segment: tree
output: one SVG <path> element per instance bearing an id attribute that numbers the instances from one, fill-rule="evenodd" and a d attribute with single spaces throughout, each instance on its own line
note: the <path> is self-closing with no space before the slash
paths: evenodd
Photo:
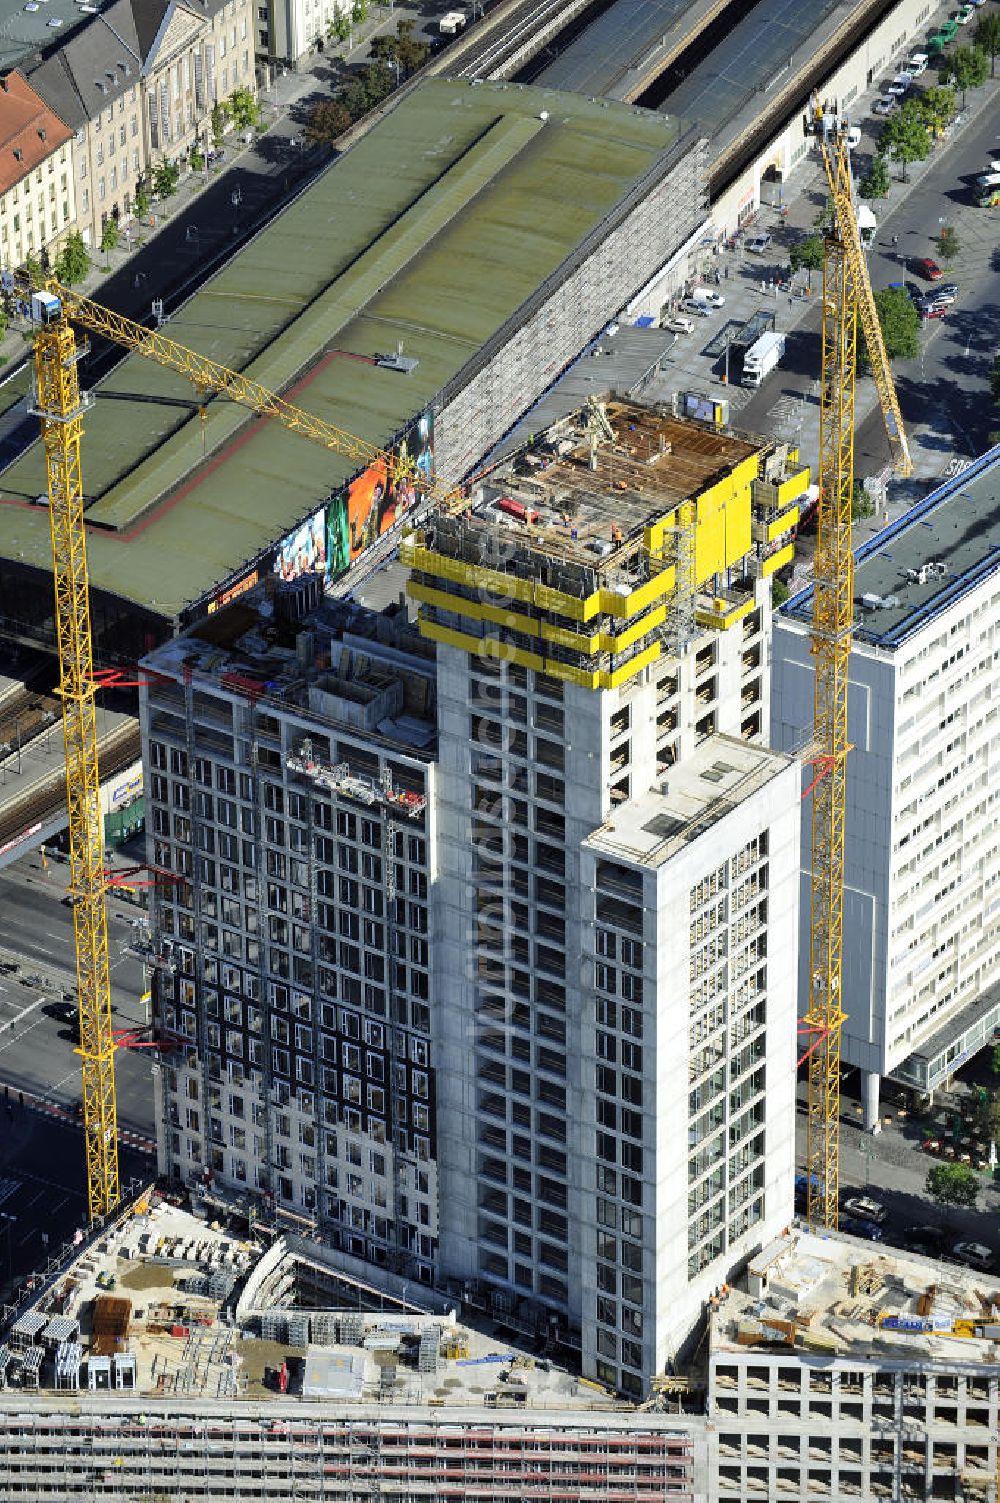
<path id="1" fill-rule="evenodd" d="M 134 211 L 136 216 L 142 218 L 148 215 L 151 207 L 149 193 L 144 181 L 140 180 L 136 189 L 134 201 Z"/>
<path id="2" fill-rule="evenodd" d="M 120 236 L 118 222 L 113 218 L 109 218 L 103 227 L 100 245 L 101 250 L 105 253 L 105 270 L 110 270 L 110 253 L 118 247 Z"/>
<path id="3" fill-rule="evenodd" d="M 367 20 L 369 11 L 368 0 L 354 0 L 351 7 L 350 18 L 353 24 L 358 25 L 362 24 Z"/>
<path id="4" fill-rule="evenodd" d="M 175 163 L 166 160 L 153 169 L 153 189 L 158 198 L 169 198 L 176 190 L 179 179 L 179 170 Z"/>
<path id="5" fill-rule="evenodd" d="M 991 1062 L 991 1070 L 994 1076 L 1000 1076 L 1000 1045 L 996 1045 L 992 1051 Z M 994 366 L 994 372 L 999 382 L 1000 380 L 1000 357 L 997 357 Z M 997 396 L 996 389 L 993 396 Z"/>
<path id="6" fill-rule="evenodd" d="M 190 150 L 188 159 L 191 170 L 195 172 L 202 171 L 205 166 L 205 156 L 200 146 L 196 143 Z"/>
<path id="7" fill-rule="evenodd" d="M 977 1091 L 971 1114 L 972 1124 L 977 1135 L 982 1138 L 996 1140 L 1000 1139 L 1000 1092 L 993 1092 L 981 1087 Z"/>
<path id="8" fill-rule="evenodd" d="M 218 147 L 222 144 L 225 130 L 229 117 L 227 103 L 218 101 L 212 110 L 210 120 L 214 144 Z"/>
<path id="9" fill-rule="evenodd" d="M 34 253 L 29 251 L 24 261 L 23 266 L 24 271 L 32 282 L 36 283 L 40 280 L 42 272 L 42 266 L 40 260 Z"/>
<path id="10" fill-rule="evenodd" d="M 927 1192 L 944 1207 L 975 1207 L 979 1189 L 979 1183 L 975 1173 L 968 1166 L 958 1163 L 941 1163 L 933 1166 L 927 1174 L 926 1185 Z"/>
<path id="11" fill-rule="evenodd" d="M 227 102 L 229 115 L 235 127 L 239 130 L 255 128 L 260 120 L 260 106 L 249 88 L 242 86 L 234 91 Z"/>
<path id="12" fill-rule="evenodd" d="M 772 603 L 774 607 L 778 607 L 786 601 L 789 597 L 790 591 L 787 585 L 777 574 L 772 577 Z"/>
<path id="13" fill-rule="evenodd" d="M 859 182 L 859 191 L 862 197 L 868 199 L 883 198 L 889 195 L 890 179 L 888 165 L 884 156 L 877 152 L 872 158 L 868 170 L 861 178 Z"/>
<path id="14" fill-rule="evenodd" d="M 397 21 L 397 36 L 381 34 L 373 38 L 370 44 L 370 54 L 396 66 L 403 75 L 407 75 L 422 66 L 430 54 L 430 47 L 425 43 L 416 41 L 412 36 L 413 21 L 404 18 Z"/>
<path id="15" fill-rule="evenodd" d="M 823 207 L 814 218 L 814 229 L 822 234 L 832 230 L 835 220 L 835 208 L 832 196 L 827 195 Z"/>
<path id="16" fill-rule="evenodd" d="M 352 25 L 351 18 L 347 13 L 338 11 L 332 19 L 327 23 L 327 40 L 342 43 L 347 41 L 351 38 Z"/>
<path id="17" fill-rule="evenodd" d="M 1000 353 L 994 357 L 990 375 L 991 391 L 994 401 L 1000 404 Z M 1000 1047 L 999 1045 L 994 1057 L 996 1058 L 1000 1057 Z"/>
<path id="18" fill-rule="evenodd" d="M 79 231 L 68 235 L 55 264 L 55 273 L 58 280 L 70 286 L 82 281 L 90 270 L 91 262 L 88 250 Z"/>
<path id="19" fill-rule="evenodd" d="M 947 262 L 954 260 L 960 250 L 959 241 L 956 231 L 952 226 L 943 225 L 937 237 L 937 246 L 941 258 Z"/>
<path id="20" fill-rule="evenodd" d="M 911 359 L 919 355 L 920 345 L 919 337 L 920 318 L 908 293 L 903 288 L 888 288 L 876 292 L 874 298 L 887 354 L 890 360 L 898 358 Z M 867 351 L 863 345 L 858 350 L 864 365 L 869 365 Z"/>
<path id="21" fill-rule="evenodd" d="M 309 116 L 305 131 L 306 137 L 311 145 L 324 145 L 334 148 L 339 138 L 352 124 L 351 113 L 339 98 L 318 103 Z"/>
<path id="22" fill-rule="evenodd" d="M 982 47 L 975 45 L 958 47 L 951 54 L 948 60 L 948 76 L 953 79 L 962 93 L 962 105 L 964 109 L 967 89 L 978 87 L 985 83 L 990 71 L 990 60 Z"/>
<path id="23" fill-rule="evenodd" d="M 856 479 L 853 484 L 852 495 L 852 520 L 857 521 L 871 518 L 875 513 L 875 506 L 862 481 Z"/>
<path id="24" fill-rule="evenodd" d="M 906 167 L 909 163 L 925 159 L 931 150 L 930 137 L 917 100 L 906 101 L 896 114 L 887 118 L 880 141 L 880 149 L 900 165 L 902 180 L 907 181 Z"/>
<path id="25" fill-rule="evenodd" d="M 807 269 L 809 287 L 811 287 L 811 273 L 822 268 L 824 257 L 824 241 L 820 234 L 814 233 L 795 242 L 790 249 L 790 262 L 793 273 L 801 269 Z"/>
<path id="26" fill-rule="evenodd" d="M 916 102 L 928 129 L 934 137 L 939 136 L 952 119 L 956 110 L 956 97 L 954 88 L 943 86 L 930 86 L 918 96 Z"/>
<path id="27" fill-rule="evenodd" d="M 383 60 L 375 58 L 362 69 L 361 80 L 368 109 L 374 108 L 391 92 L 394 86 L 393 76 L 387 64 Z"/>
<path id="28" fill-rule="evenodd" d="M 995 70 L 995 59 L 1000 53 L 1000 14 L 994 12 L 979 18 L 975 31 L 975 44 L 990 58 L 990 77 L 994 76 Z"/>
<path id="29" fill-rule="evenodd" d="M 370 106 L 365 86 L 360 78 L 354 77 L 349 80 L 342 90 L 340 97 L 352 120 L 357 120 L 366 114 Z"/>

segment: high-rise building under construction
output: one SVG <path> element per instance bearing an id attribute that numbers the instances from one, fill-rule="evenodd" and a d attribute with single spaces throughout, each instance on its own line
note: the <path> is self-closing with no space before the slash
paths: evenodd
<path id="1" fill-rule="evenodd" d="M 272 582 L 151 655 L 143 703 L 151 861 L 162 871 L 154 903 L 157 1023 L 186 1041 L 160 1072 L 162 1167 L 186 1180 L 273 1198 L 373 1279 L 418 1279 L 579 1351 L 586 1374 L 634 1394 L 682 1348 L 711 1294 L 788 1220 L 792 1201 L 799 804 L 799 768 L 767 748 L 770 575 L 786 558 L 806 475 L 793 451 L 629 404 L 590 405 L 493 472 L 461 514 L 432 513 L 402 549 L 414 622 L 398 600 L 386 610 L 322 600 L 313 577 Z"/>

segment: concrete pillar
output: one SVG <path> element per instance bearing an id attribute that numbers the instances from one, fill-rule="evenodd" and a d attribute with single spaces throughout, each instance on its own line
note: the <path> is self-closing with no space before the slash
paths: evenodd
<path id="1" fill-rule="evenodd" d="M 878 1072 L 861 1070 L 860 1075 L 861 1079 L 864 1120 L 864 1127 L 866 1131 L 877 1131 L 880 1125 L 879 1100 L 880 1076 Z"/>

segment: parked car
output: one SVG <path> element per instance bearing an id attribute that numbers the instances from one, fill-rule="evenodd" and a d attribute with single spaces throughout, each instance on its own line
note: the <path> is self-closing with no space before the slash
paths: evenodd
<path id="1" fill-rule="evenodd" d="M 707 287 L 695 287 L 691 294 L 691 300 L 699 303 L 703 303 L 713 308 L 722 308 L 725 304 L 725 296 Z"/>
<path id="2" fill-rule="evenodd" d="M 752 237 L 746 243 L 746 251 L 754 253 L 762 253 L 772 244 L 772 236 L 766 232 Z"/>
<path id="3" fill-rule="evenodd" d="M 892 80 L 885 90 L 886 95 L 898 100 L 903 98 L 908 92 L 913 82 L 912 77 L 908 74 L 900 74 Z"/>
<path id="4" fill-rule="evenodd" d="M 841 1231 L 849 1235 L 877 1242 L 883 1240 L 883 1234 L 880 1227 L 869 1221 L 856 1220 L 850 1217 L 841 1217 L 839 1225 Z"/>
<path id="5" fill-rule="evenodd" d="M 885 1207 L 879 1202 L 865 1196 L 853 1196 L 845 1200 L 843 1208 L 846 1213 L 851 1216 L 876 1223 L 882 1223 L 887 1219 L 888 1213 Z"/>
<path id="6" fill-rule="evenodd" d="M 691 334 L 695 327 L 692 318 L 679 314 L 674 314 L 663 321 L 661 326 L 670 332 Z"/>
<path id="7" fill-rule="evenodd" d="M 707 318 L 711 316 L 712 309 L 707 303 L 696 301 L 692 298 L 688 298 L 683 302 L 682 307 L 684 311 L 702 318 Z"/>
<path id="8" fill-rule="evenodd" d="M 932 1256 L 937 1254 L 945 1244 L 947 1240 L 946 1235 L 941 1228 L 931 1225 L 915 1225 L 907 1228 L 903 1235 L 903 1245 L 907 1250 L 926 1253 Z"/>
<path id="9" fill-rule="evenodd" d="M 955 1256 L 963 1263 L 983 1271 L 991 1268 L 994 1262 L 994 1254 L 989 1247 L 979 1243 L 962 1241 L 955 1244 L 953 1250 Z"/>
<path id="10" fill-rule="evenodd" d="M 953 18 L 959 26 L 964 26 L 972 19 L 975 7 L 969 3 L 963 5 L 954 13 Z"/>
<path id="11" fill-rule="evenodd" d="M 943 286 L 934 290 L 924 299 L 930 306 L 941 307 L 947 307 L 953 305 L 957 300 L 957 290 L 948 291 Z"/>
<path id="12" fill-rule="evenodd" d="M 943 276 L 941 269 L 932 258 L 919 258 L 914 261 L 914 270 L 929 280 L 934 281 L 941 280 Z"/>
<path id="13" fill-rule="evenodd" d="M 928 300 L 923 300 L 915 305 L 918 313 L 922 319 L 939 319 L 947 316 L 948 308 L 946 304 L 936 304 Z"/>
<path id="14" fill-rule="evenodd" d="M 872 109 L 873 114 L 883 116 L 889 115 L 895 107 L 897 102 L 895 98 L 885 97 L 880 97 L 873 102 Z"/>
<path id="15" fill-rule="evenodd" d="M 913 54 L 908 60 L 906 70 L 915 78 L 921 76 L 926 70 L 930 61 L 929 56 L 926 52 L 918 51 Z"/>

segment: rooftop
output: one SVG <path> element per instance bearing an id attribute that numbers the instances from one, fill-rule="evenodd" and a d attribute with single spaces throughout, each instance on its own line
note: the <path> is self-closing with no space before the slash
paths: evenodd
<path id="1" fill-rule="evenodd" d="M 131 1397 L 280 1402 L 284 1393 L 297 1414 L 303 1400 L 337 1403 L 337 1413 L 368 1414 L 374 1405 L 432 1406 L 444 1417 L 450 1409 L 466 1422 L 473 1412 L 544 1410 L 548 1414 L 620 1413 L 632 1408 L 558 1364 L 515 1347 L 487 1320 L 479 1327 L 460 1320 L 446 1298 L 396 1279 L 397 1293 L 360 1282 L 338 1269 L 336 1255 L 295 1233 L 282 1236 L 253 1222 L 247 1235 L 207 1218 L 215 1207 L 203 1203 L 197 1214 L 152 1195 L 68 1266 L 0 1338 L 0 1375 L 39 1372 L 39 1382 L 16 1379 L 25 1386 L 76 1398 L 77 1382 L 89 1399 Z M 108 1372 L 125 1374 L 123 1395 Z"/>
<path id="2" fill-rule="evenodd" d="M 701 743 L 690 756 L 674 766 L 660 784 L 616 807 L 611 817 L 588 837 L 586 845 L 610 856 L 642 866 L 659 867 L 733 811 L 745 800 L 792 764 L 793 759 L 725 735 L 713 735 Z"/>
<path id="3" fill-rule="evenodd" d="M 758 1347 L 780 1356 L 784 1350 L 878 1362 L 940 1362 L 953 1371 L 969 1364 L 980 1374 L 1000 1371 L 996 1342 L 1000 1337 L 1000 1313 L 995 1278 L 909 1254 L 837 1234 L 812 1234 L 796 1230 L 777 1240 L 752 1259 L 745 1276 L 749 1292 L 730 1292 L 717 1307 L 712 1328 L 712 1354 Z"/>
<path id="4" fill-rule="evenodd" d="M 1000 568 L 1000 448 L 996 446 L 957 477 L 943 483 L 891 525 L 856 550 L 854 586 L 855 614 L 854 641 L 892 652 Z M 805 624 L 811 624 L 812 587 L 791 598 L 781 609 L 781 617 Z"/>
<path id="5" fill-rule="evenodd" d="M 673 123 L 645 111 L 535 89 L 434 79 L 419 86 L 325 172 L 171 318 L 170 335 L 370 442 L 387 446 L 466 367 L 666 155 L 679 136 Z M 97 389 L 82 452 L 92 586 L 172 617 L 204 598 L 325 502 L 353 474 L 353 463 L 218 398 L 209 403 L 203 427 L 182 379 L 132 354 Z M 46 510 L 33 504 L 45 488 L 42 456 L 38 443 L 0 476 L 0 557 L 48 571 L 50 548 Z M 377 366 L 373 358 L 400 345 L 417 364 L 408 376 Z M 196 522 L 199 548 L 189 547 Z"/>
<path id="6" fill-rule="evenodd" d="M 49 109 L 38 95 L 17 72 L 7 75 L 0 87 L 0 195 L 22 180 L 43 161 L 72 138 L 72 131 Z"/>
<path id="7" fill-rule="evenodd" d="M 632 98 L 663 55 L 669 56 L 689 43 L 693 29 L 717 9 L 716 0 L 619 0 L 598 16 L 559 55 L 534 77 L 534 82 L 587 95 L 621 99 Z"/>

